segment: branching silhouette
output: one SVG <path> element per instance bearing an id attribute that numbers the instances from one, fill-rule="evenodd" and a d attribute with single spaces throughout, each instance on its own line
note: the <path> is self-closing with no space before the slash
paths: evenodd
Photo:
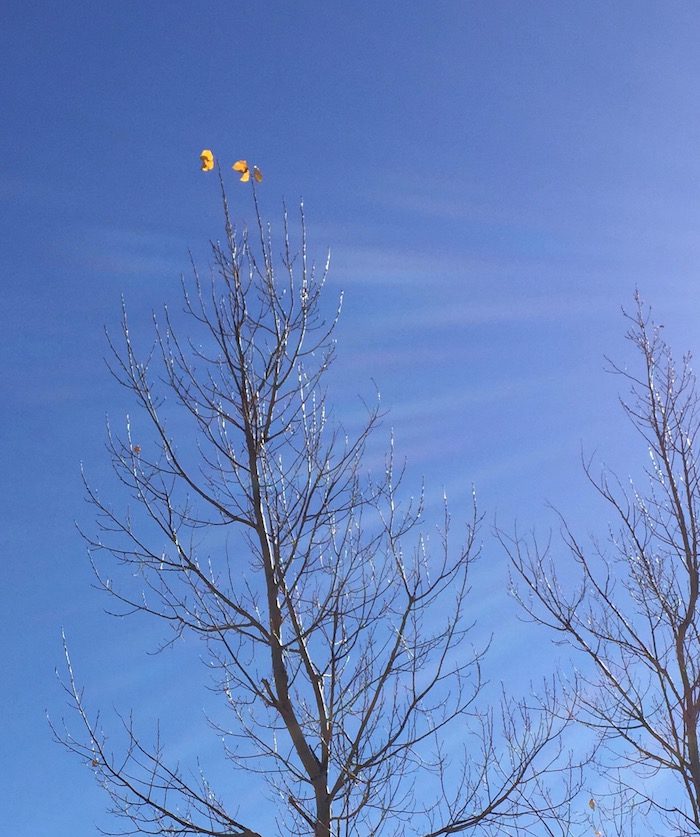
<path id="1" fill-rule="evenodd" d="M 276 260 L 270 230 L 262 221 L 253 184 L 256 223 L 252 231 L 235 231 L 224 194 L 226 240 L 212 245 L 214 269 L 206 282 L 194 267 L 194 288 L 183 296 L 194 333 L 183 339 L 168 311 L 156 324 L 153 348 L 140 360 L 124 312 L 121 341 L 111 341 L 113 375 L 134 397 L 152 429 L 152 437 L 108 434 L 114 472 L 133 498 L 136 512 L 115 510 L 86 482 L 87 495 L 97 511 L 99 533 L 88 538 L 98 584 L 128 612 L 149 614 L 170 627 L 172 644 L 187 633 L 201 638 L 229 711 L 227 727 L 217 727 L 232 767 L 272 788 L 279 833 L 320 837 L 411 834 L 437 837 L 478 828 L 480 834 L 568 834 L 578 775 L 567 754 L 555 687 L 530 705 L 504 697 L 484 707 L 482 661 L 487 648 L 471 646 L 468 601 L 470 568 L 477 556 L 478 513 L 474 504 L 463 541 L 455 546 L 447 507 L 437 545 L 425 535 L 422 496 L 402 503 L 398 495 L 403 475 L 390 448 L 380 478 L 367 476 L 362 454 L 380 419 L 379 405 L 367 408 L 365 425 L 353 436 L 331 418 L 322 383 L 336 350 L 333 334 L 338 312 L 325 317 L 321 296 L 329 265 L 318 271 L 308 259 L 302 206 L 298 253 L 291 243 L 286 211 L 281 256 Z M 233 817 L 205 779 L 191 784 L 168 760 L 158 738 L 151 746 L 137 735 L 131 716 L 123 717 L 124 751 L 109 750 L 100 716 L 90 715 L 69 659 L 66 687 L 82 724 L 80 734 L 69 725 L 54 730 L 58 738 L 92 767 L 128 833 L 256 837 L 255 806 L 247 806 L 244 823 Z M 138 596 L 110 578 L 115 560 L 143 583 Z"/>
<path id="2" fill-rule="evenodd" d="M 698 717 L 700 710 L 700 612 L 697 607 L 700 587 L 700 488 L 698 466 L 699 411 L 695 377 L 687 355 L 678 369 L 660 330 L 637 294 L 628 337 L 644 361 L 639 376 L 612 364 L 612 369 L 630 383 L 631 397 L 622 406 L 649 449 L 650 463 L 645 470 L 646 489 L 625 485 L 611 474 L 594 477 L 590 462 L 584 463 L 589 480 L 613 511 L 617 524 L 611 527 L 608 548 L 598 543 L 583 545 L 561 517 L 562 541 L 572 561 L 563 571 L 561 559 L 551 558 L 551 545 L 500 535 L 511 557 L 519 587 L 518 598 L 529 615 L 561 637 L 588 660 L 578 671 L 577 719 L 599 734 L 603 743 L 601 767 L 606 777 L 613 777 L 624 804 L 618 803 L 618 810 L 636 811 L 646 823 L 644 833 L 696 835 L 700 833 L 700 756 L 698 750 Z M 576 582 L 565 583 L 570 567 L 576 570 Z"/>

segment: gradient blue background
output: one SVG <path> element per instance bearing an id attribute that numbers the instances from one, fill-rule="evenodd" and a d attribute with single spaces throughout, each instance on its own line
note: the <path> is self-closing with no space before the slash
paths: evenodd
<path id="1" fill-rule="evenodd" d="M 424 474 L 432 502 L 446 489 L 459 521 L 474 482 L 487 523 L 473 606 L 484 636 L 497 627 L 487 674 L 519 688 L 554 658 L 544 635 L 521 624 L 506 590 L 506 561 L 488 531 L 493 520 L 546 530 L 553 520 L 544 503 L 552 500 L 581 528 L 604 533 L 606 518 L 580 476 L 579 453 L 597 450 L 624 475 L 644 459 L 645 451 L 630 435 L 615 399 L 622 382 L 604 373 L 603 353 L 632 362 L 620 311 L 638 285 L 680 352 L 698 343 L 700 249 L 700 7 L 694 2 L 406 2 L 81 2 L 5 2 L 0 29 L 0 214 L 2 440 L 1 499 L 2 686 L 0 690 L 2 831 L 13 837 L 75 837 L 115 826 L 88 771 L 51 742 L 44 711 L 58 721 L 67 709 L 53 669 L 62 666 L 62 626 L 90 707 L 135 709 L 145 732 L 159 715 L 170 752 L 189 760 L 197 753 L 219 771 L 217 742 L 207 738 L 202 711 L 213 699 L 198 680 L 197 646 L 155 658 L 146 655 L 162 632 L 142 620 L 116 621 L 104 615 L 73 520 L 91 525 L 79 479 L 80 461 L 105 493 L 111 485 L 103 443 L 105 415 L 119 425 L 132 405 L 105 372 L 103 325 L 114 329 L 124 293 L 138 338 L 145 337 L 151 311 L 178 298 L 179 274 L 188 271 L 188 247 L 206 267 L 208 242 L 222 227 L 216 180 L 198 170 L 198 152 L 210 146 L 225 164 L 247 156 L 266 173 L 259 192 L 265 213 L 276 223 L 282 202 L 304 198 L 313 251 L 333 250 L 330 295 L 346 292 L 332 387 L 340 417 L 357 411 L 356 393 L 371 395 L 376 382 L 414 486 Z M 250 218 L 249 192 L 229 176 L 235 216 Z"/>

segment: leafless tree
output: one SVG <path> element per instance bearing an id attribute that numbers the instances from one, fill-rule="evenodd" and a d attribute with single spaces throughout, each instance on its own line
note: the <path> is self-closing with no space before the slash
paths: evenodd
<path id="1" fill-rule="evenodd" d="M 491 688 L 492 704 L 484 706 L 482 662 L 486 647 L 472 647 L 467 599 L 470 569 L 478 553 L 476 506 L 460 545 L 453 546 L 447 509 L 435 543 L 425 533 L 422 496 L 402 503 L 397 494 L 402 476 L 390 449 L 379 478 L 368 476 L 361 457 L 380 418 L 379 407 L 367 408 L 365 424 L 353 437 L 330 417 L 322 382 L 333 356 L 337 311 L 325 317 L 321 293 L 329 266 L 317 271 L 308 258 L 302 207 L 299 244 L 292 245 L 285 212 L 281 255 L 276 259 L 270 229 L 263 224 L 253 190 L 256 222 L 252 232 L 234 230 L 225 197 L 226 237 L 214 245 L 211 278 L 205 282 L 194 268 L 193 291 L 185 290 L 185 309 L 195 332 L 184 340 L 167 309 L 144 360 L 139 359 L 124 313 L 122 339 L 111 343 L 113 373 L 138 403 L 152 434 L 133 436 L 129 421 L 122 437 L 108 433 L 114 471 L 134 502 L 126 513 L 116 510 L 85 482 L 89 499 L 97 510 L 99 532 L 88 539 L 99 584 L 130 613 L 147 613 L 170 627 L 172 644 L 188 633 L 203 639 L 218 690 L 228 705 L 227 722 L 213 722 L 233 769 L 258 776 L 276 813 L 279 833 L 320 837 L 411 834 L 436 837 L 476 828 L 480 834 L 568 834 L 568 804 L 578 790 L 576 774 L 565 754 L 565 725 L 550 708 L 558 699 L 553 688 L 537 701 L 517 702 Z M 252 836 L 266 830 L 255 818 L 260 806 L 218 797 L 208 782 L 169 764 L 164 748 L 139 736 L 130 717 L 123 718 L 124 750 L 107 743 L 100 716 L 90 715 L 68 659 L 67 689 L 83 726 L 80 734 L 68 723 L 55 734 L 92 767 L 128 833 Z M 112 578 L 115 558 L 142 585 L 138 595 Z"/>
<path id="2" fill-rule="evenodd" d="M 698 717 L 700 710 L 700 612 L 697 605 L 700 588 L 700 489 L 698 463 L 700 420 L 696 382 L 687 355 L 677 367 L 660 329 L 638 297 L 627 336 L 642 358 L 640 375 L 612 364 L 612 369 L 630 383 L 630 396 L 622 406 L 646 444 L 650 459 L 643 476 L 644 490 L 630 480 L 627 487 L 606 471 L 594 477 L 589 460 L 585 465 L 587 476 L 614 513 L 607 544 L 583 545 L 561 517 L 561 531 L 568 562 L 534 539 L 501 538 L 509 553 L 518 583 L 516 593 L 528 614 L 583 655 L 576 677 L 580 686 L 576 718 L 599 734 L 605 744 L 601 768 L 615 783 L 618 810 L 636 808 L 644 833 L 696 835 L 700 833 L 700 756 L 698 748 Z"/>

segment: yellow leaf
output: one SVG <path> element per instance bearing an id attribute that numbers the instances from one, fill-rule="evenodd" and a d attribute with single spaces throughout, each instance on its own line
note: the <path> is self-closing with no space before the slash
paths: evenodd
<path id="1" fill-rule="evenodd" d="M 250 173 L 248 165 L 246 160 L 238 160 L 233 164 L 232 169 L 237 172 L 241 172 L 240 180 L 243 182 L 247 182 L 250 178 Z"/>
<path id="2" fill-rule="evenodd" d="M 211 171 L 214 167 L 214 157 L 212 151 L 208 149 L 204 149 L 200 154 L 201 166 L 201 171 Z"/>
<path id="3" fill-rule="evenodd" d="M 253 174 L 255 179 L 258 183 L 263 181 L 263 177 L 262 173 L 260 170 L 257 166 L 253 166 Z"/>

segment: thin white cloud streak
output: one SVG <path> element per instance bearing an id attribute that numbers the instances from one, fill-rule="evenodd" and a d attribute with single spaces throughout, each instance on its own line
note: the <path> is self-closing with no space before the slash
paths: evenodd
<path id="1" fill-rule="evenodd" d="M 164 232 L 106 227 L 91 227 L 80 231 L 80 235 L 67 243 L 64 239 L 54 244 L 55 249 L 69 265 L 99 274 L 171 278 L 182 274 L 189 266 L 187 241 Z"/>
<path id="2" fill-rule="evenodd" d="M 587 285 L 602 280 L 606 285 L 632 281 L 654 286 L 667 275 L 697 273 L 700 239 L 697 234 L 700 209 L 687 189 L 681 196 L 685 203 L 680 211 L 668 212 L 668 205 L 677 192 L 659 194 L 658 184 L 627 181 L 592 184 L 577 183 L 540 194 L 535 202 L 506 203 L 496 195 L 484 194 L 478 183 L 454 181 L 441 183 L 439 189 L 408 187 L 397 178 L 396 187 L 358 194 L 357 199 L 374 208 L 385 208 L 391 226 L 366 224 L 366 228 L 324 227 L 324 236 L 334 247 L 339 277 L 351 281 L 413 282 L 452 274 L 463 278 L 476 275 L 519 277 L 557 276 L 584 280 Z M 459 244 L 462 230 L 470 231 L 470 242 L 464 242 L 464 252 L 446 253 L 442 247 L 435 257 L 422 249 L 407 253 L 397 247 L 391 250 L 375 246 L 358 246 L 352 242 L 376 240 L 378 233 L 386 240 L 394 236 L 399 224 L 409 238 L 417 236 L 422 240 L 426 223 L 433 224 L 438 221 L 454 232 L 454 240 Z M 521 251 L 510 257 L 498 254 L 499 242 Z"/>
<path id="3" fill-rule="evenodd" d="M 493 450 L 474 452 L 472 442 L 474 432 L 465 421 L 463 436 L 456 438 L 453 430 L 476 406 L 507 404 L 516 399 L 520 401 L 531 400 L 541 393 L 550 391 L 557 381 L 550 376 L 535 376 L 528 378 L 515 378 L 473 387 L 455 388 L 446 384 L 440 393 L 423 394 L 389 405 L 383 421 L 383 431 L 379 431 L 364 463 L 371 470 L 382 469 L 390 433 L 396 436 L 396 455 L 400 461 L 406 460 L 413 471 L 425 468 L 431 471 L 451 462 L 449 479 L 440 481 L 440 492 L 443 488 L 450 494 L 457 493 L 462 499 L 469 493 L 471 484 L 480 483 L 492 487 L 504 478 L 555 458 L 578 450 L 578 438 L 572 438 L 572 432 L 565 432 L 556 437 L 549 436 L 535 444 L 523 444 L 514 452 L 500 453 Z M 350 414 L 345 409 L 343 418 L 351 425 L 361 422 L 364 415 L 359 408 Z M 454 460 L 465 461 L 465 465 L 455 475 Z"/>
<path id="4" fill-rule="evenodd" d="M 538 392 L 551 389 L 556 380 L 549 376 L 534 376 L 527 378 L 521 377 L 495 382 L 490 382 L 479 386 L 461 387 L 457 390 L 451 385 L 445 385 L 442 393 L 438 395 L 432 394 L 427 400 L 424 393 L 418 397 L 397 401 L 390 407 L 387 419 L 396 422 L 409 420 L 415 422 L 423 418 L 428 419 L 433 423 L 436 415 L 461 414 L 466 407 L 478 404 L 495 403 L 534 395 Z"/>
<path id="5" fill-rule="evenodd" d="M 395 187 L 363 193 L 357 197 L 369 204 L 421 218 L 431 218 L 451 222 L 471 223 L 551 235 L 564 230 L 578 232 L 584 219 L 589 230 L 604 229 L 614 235 L 639 226 L 659 232 L 658 222 L 664 235 L 678 233 L 677 218 L 668 212 L 667 196 L 685 198 L 688 205 L 682 209 L 684 217 L 692 223 L 700 214 L 694 191 L 688 184 L 687 171 L 676 181 L 676 185 L 664 183 L 665 191 L 660 194 L 659 183 L 647 178 L 642 182 L 630 179 L 561 183 L 538 193 L 536 202 L 525 192 L 518 203 L 509 191 L 507 204 L 497 193 L 484 192 L 480 183 L 455 180 L 441 183 L 439 189 L 408 187 L 399 174 Z M 612 230 L 611 221 L 616 225 Z"/>
<path id="6" fill-rule="evenodd" d="M 525 226 L 531 230 L 550 230 L 543 224 L 534 224 L 531 207 L 527 212 L 515 212 L 511 203 L 506 210 L 491 200 L 475 200 L 473 196 L 475 192 L 474 187 L 467 185 L 450 187 L 442 183 L 438 195 L 434 191 L 399 188 L 375 192 L 370 197 L 373 204 L 385 207 L 390 210 L 410 213 L 420 217 L 436 218 L 447 221 L 468 222 L 483 224 Z"/>
<path id="7" fill-rule="evenodd" d="M 616 301 L 618 294 L 573 292 L 569 294 L 539 294 L 531 296 L 502 290 L 498 299 L 496 288 L 492 298 L 486 298 L 472 289 L 466 288 L 457 300 L 454 293 L 447 288 L 440 294 L 441 298 L 436 301 L 436 293 L 428 293 L 414 306 L 404 307 L 392 314 L 387 314 L 385 310 L 369 310 L 353 328 L 354 333 L 365 335 L 369 332 L 386 334 L 396 331 L 409 331 L 413 329 L 441 331 L 445 329 L 460 327 L 571 321 L 609 316 L 612 310 L 617 310 Z M 381 351 L 374 351 L 374 362 L 381 362 Z"/>
<path id="8" fill-rule="evenodd" d="M 531 323 L 546 320 L 570 320 L 601 315 L 610 311 L 610 299 L 608 295 L 592 296 L 575 294 L 571 296 L 530 298 L 507 297 L 501 300 L 467 300 L 457 305 L 452 304 L 412 311 L 402 315 L 398 324 L 402 329 L 416 327 L 440 329 L 456 326 L 479 325 L 492 325 L 523 322 Z M 389 320 L 386 325 L 391 328 L 393 324 Z"/>
<path id="9" fill-rule="evenodd" d="M 526 277 L 537 279 L 569 278 L 583 275 L 596 277 L 602 272 L 596 262 L 583 265 L 579 253 L 572 253 L 570 259 L 558 255 L 547 258 L 543 256 L 524 253 L 517 256 L 504 256 L 498 253 L 474 254 L 466 244 L 463 252 L 440 248 L 411 249 L 401 246 L 390 247 L 382 245 L 345 243 L 341 240 L 331 247 L 331 276 L 335 284 L 350 282 L 354 285 L 380 282 L 390 285 L 407 283 L 425 285 L 438 280 L 442 283 L 462 282 L 468 279 L 482 279 L 504 276 L 510 281 Z"/>

